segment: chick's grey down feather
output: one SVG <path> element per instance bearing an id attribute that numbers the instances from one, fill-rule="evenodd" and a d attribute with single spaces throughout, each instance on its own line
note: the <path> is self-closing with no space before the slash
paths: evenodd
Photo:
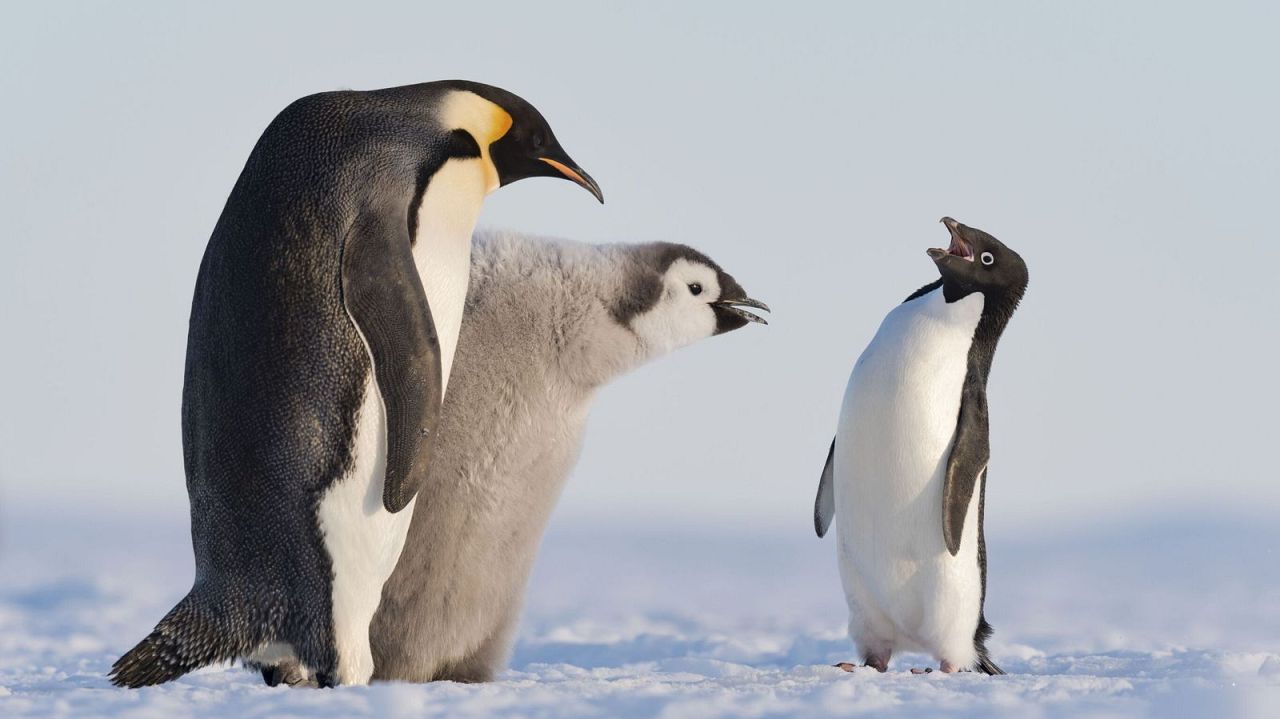
<path id="1" fill-rule="evenodd" d="M 585 421 L 597 388 L 658 354 L 628 327 L 628 320 L 658 302 L 660 269 L 681 257 L 711 264 L 721 276 L 720 284 L 742 289 L 707 258 L 687 247 L 665 243 L 599 246 L 503 233 L 479 233 L 473 248 L 470 289 L 451 382 L 446 395 L 435 457 L 398 566 L 383 590 L 382 601 L 370 629 L 377 680 L 436 681 L 490 681 L 504 664 L 520 610 L 525 586 L 545 525 L 580 450 Z"/>

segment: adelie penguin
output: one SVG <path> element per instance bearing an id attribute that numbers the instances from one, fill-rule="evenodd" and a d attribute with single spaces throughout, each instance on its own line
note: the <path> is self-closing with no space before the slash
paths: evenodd
<path id="1" fill-rule="evenodd" d="M 275 117 L 252 151 L 210 238 L 197 279 L 188 334 L 182 429 L 196 568 L 195 585 L 143 641 L 116 662 L 110 675 L 117 685 L 137 687 L 169 681 L 202 666 L 237 659 L 260 668 L 268 683 L 279 682 L 279 665 L 297 666 L 320 686 L 367 683 L 373 671 L 368 627 L 405 541 L 419 485 L 428 472 L 442 399 L 449 380 L 468 282 L 471 235 L 486 193 L 533 175 L 567 178 L 602 199 L 598 185 L 563 151 L 541 113 L 513 93 L 470 81 L 445 81 L 363 92 L 328 92 L 299 99 Z"/>
<path id="2" fill-rule="evenodd" d="M 988 655 L 985 644 L 992 631 L 983 614 L 986 589 L 986 551 L 983 533 L 983 511 L 989 452 L 987 383 L 997 342 L 1025 292 L 1029 275 L 1021 256 L 987 233 L 944 217 L 951 239 L 949 249 L 928 249 L 941 278 L 915 292 L 886 316 L 872 341 L 856 362 L 843 400 L 838 429 L 820 479 L 815 508 L 815 528 L 821 538 L 836 517 L 839 568 L 849 610 L 849 632 L 864 665 L 884 672 L 895 650 L 920 651 L 933 655 L 943 672 L 977 670 L 990 674 L 1003 673 Z M 854 663 L 838 665 L 852 671 Z"/>

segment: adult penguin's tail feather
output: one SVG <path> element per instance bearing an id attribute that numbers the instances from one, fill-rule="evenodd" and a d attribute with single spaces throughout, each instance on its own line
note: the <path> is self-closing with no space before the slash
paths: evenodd
<path id="1" fill-rule="evenodd" d="M 198 668 L 231 660 L 252 650 L 249 634 L 249 623 L 241 620 L 236 611 L 228 611 L 217 603 L 208 601 L 198 588 L 193 588 L 158 624 L 149 635 L 114 663 L 109 676 L 115 686 L 136 688 L 168 682 Z"/>

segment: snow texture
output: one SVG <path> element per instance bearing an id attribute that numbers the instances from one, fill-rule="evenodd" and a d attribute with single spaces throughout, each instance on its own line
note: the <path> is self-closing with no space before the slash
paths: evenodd
<path id="1" fill-rule="evenodd" d="M 141 638 L 188 588 L 193 571 L 186 525 L 155 518 L 110 519 L 6 506 L 0 546 L 0 717 L 508 717 L 937 716 L 1083 717 L 1280 716 L 1280 531 L 1261 522 L 1163 521 L 1034 537 L 989 532 L 991 571 L 988 615 L 996 629 L 991 653 L 1010 676 L 909 674 L 908 667 L 928 664 L 926 656 L 896 657 L 888 675 L 866 670 L 846 673 L 829 665 L 853 658 L 831 540 L 814 539 L 803 516 L 792 530 L 553 527 L 538 562 L 510 669 L 494 684 L 379 685 L 321 690 L 267 688 L 257 675 L 236 667 L 211 667 L 164 686 L 134 691 L 112 688 L 104 677 L 113 659 Z"/>

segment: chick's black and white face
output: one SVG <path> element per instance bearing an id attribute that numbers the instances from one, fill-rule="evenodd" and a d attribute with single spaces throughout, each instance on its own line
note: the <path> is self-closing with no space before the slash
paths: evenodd
<path id="1" fill-rule="evenodd" d="M 711 303 L 719 298 L 721 290 L 716 271 L 707 265 L 681 258 L 674 261 L 660 279 L 660 293 L 657 301 L 652 307 L 633 318 L 632 329 L 653 352 L 662 354 L 716 334 L 717 318 Z"/>
<path id="2" fill-rule="evenodd" d="M 658 266 L 663 268 L 648 280 L 651 302 L 630 319 L 630 327 L 655 357 L 705 338 L 740 328 L 751 322 L 767 324 L 763 319 L 742 307 L 768 310 L 767 306 L 748 297 L 736 280 L 708 260 L 704 260 L 694 251 L 689 250 L 671 260 L 669 255 Z M 675 245 L 678 251 L 687 249 Z"/>

